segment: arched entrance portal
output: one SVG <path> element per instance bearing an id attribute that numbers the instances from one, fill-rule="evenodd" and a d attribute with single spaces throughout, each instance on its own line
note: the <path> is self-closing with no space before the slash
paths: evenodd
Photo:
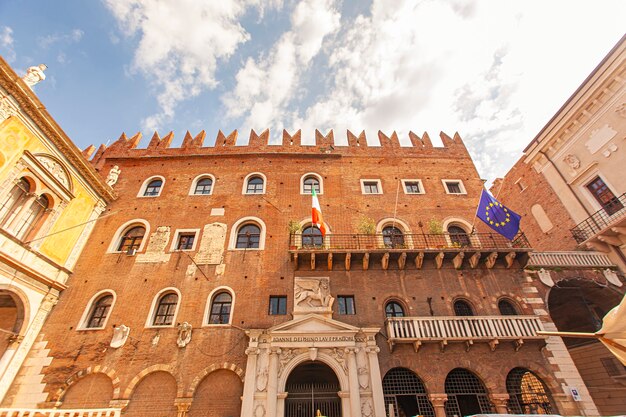
<path id="1" fill-rule="evenodd" d="M 314 417 L 319 409 L 321 416 L 334 417 L 341 417 L 341 401 L 339 396 L 340 386 L 337 376 L 330 367 L 320 362 L 307 361 L 299 365 L 292 371 L 287 380 L 286 387 L 286 391 L 288 395 L 285 401 L 285 417 Z"/>
<path id="2" fill-rule="evenodd" d="M 476 414 L 488 414 L 493 413 L 491 402 L 489 400 L 487 391 L 485 387 L 478 377 L 468 370 L 460 368 L 456 368 L 450 372 L 446 378 L 445 385 L 445 391 L 448 396 L 448 400 L 445 406 L 447 417 L 460 416 L 466 416 Z"/>
<path id="3" fill-rule="evenodd" d="M 0 290 L 0 330 L 3 335 L 0 339 L 0 357 L 5 353 L 11 344 L 15 341 L 21 330 L 24 322 L 24 308 L 18 296 L 14 293 L 8 291 Z"/>

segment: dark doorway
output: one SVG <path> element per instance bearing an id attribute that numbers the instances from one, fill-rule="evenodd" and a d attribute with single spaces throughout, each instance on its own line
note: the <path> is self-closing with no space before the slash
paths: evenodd
<path id="1" fill-rule="evenodd" d="M 460 412 L 460 416 L 464 416 L 476 414 L 480 414 L 481 412 L 480 403 L 479 405 L 478 399 L 476 395 L 457 395 L 456 398 Z"/>
<path id="2" fill-rule="evenodd" d="M 445 405 L 446 415 L 449 417 L 458 416 L 458 417 L 476 414 L 488 414 L 493 413 L 493 407 L 488 397 L 488 393 L 484 385 L 477 376 L 468 370 L 460 368 L 456 368 L 450 372 L 446 378 L 445 385 L 445 392 L 448 396 L 448 400 Z"/>
<path id="3" fill-rule="evenodd" d="M 434 409 L 428 398 L 427 392 L 423 383 L 419 377 L 409 369 L 398 367 L 388 371 L 382 381 L 385 404 L 385 411 L 389 417 L 390 409 L 393 409 L 396 417 L 410 417 L 418 415 L 426 417 L 435 417 Z"/>
<path id="4" fill-rule="evenodd" d="M 339 382 L 333 370 L 323 363 L 309 361 L 301 364 L 292 371 L 287 380 L 286 387 L 286 391 L 288 395 L 285 401 L 285 417 L 311 417 L 316 415 L 318 409 L 323 416 L 332 417 L 341 417 L 341 401 L 338 395 L 340 388 Z"/>

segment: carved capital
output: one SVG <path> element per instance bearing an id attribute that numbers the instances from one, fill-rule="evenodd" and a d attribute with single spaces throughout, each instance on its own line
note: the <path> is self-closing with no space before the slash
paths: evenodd
<path id="1" fill-rule="evenodd" d="M 441 393 L 437 394 L 431 394 L 429 395 L 429 399 L 434 407 L 444 407 L 446 402 L 448 398 L 447 394 L 443 393 L 444 394 Z"/>

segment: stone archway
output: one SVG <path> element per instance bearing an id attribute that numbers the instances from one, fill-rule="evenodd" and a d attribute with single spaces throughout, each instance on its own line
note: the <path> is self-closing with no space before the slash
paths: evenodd
<path id="1" fill-rule="evenodd" d="M 24 306 L 20 298 L 15 294 L 9 291 L 0 290 L 0 328 L 2 332 L 10 336 L 0 338 L 0 356 L 2 356 L 13 343 L 18 341 L 24 322 L 25 316 L 24 318 L 25 311 Z"/>
<path id="2" fill-rule="evenodd" d="M 285 389 L 286 395 L 284 417 L 305 417 L 314 416 L 319 411 L 321 415 L 329 417 L 342 417 L 340 393 L 341 389 L 338 377 L 330 367 L 322 362 L 316 361 L 307 361 L 299 364 L 288 376 Z"/>

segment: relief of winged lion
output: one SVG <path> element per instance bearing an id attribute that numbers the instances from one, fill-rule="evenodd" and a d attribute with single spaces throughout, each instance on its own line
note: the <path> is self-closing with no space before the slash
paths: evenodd
<path id="1" fill-rule="evenodd" d="M 319 305 L 312 304 L 312 301 L 318 301 L 322 307 L 331 307 L 334 299 L 330 294 L 328 282 L 326 280 L 312 279 L 300 279 L 295 284 L 295 301 L 297 305 L 304 302 L 311 307 L 319 307 Z"/>

